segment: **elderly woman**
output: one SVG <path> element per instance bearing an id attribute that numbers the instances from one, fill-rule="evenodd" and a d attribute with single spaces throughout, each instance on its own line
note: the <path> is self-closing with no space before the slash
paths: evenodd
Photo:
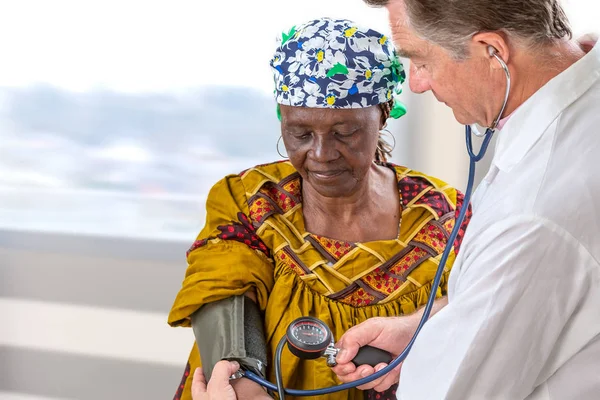
<path id="1" fill-rule="evenodd" d="M 208 195 L 206 225 L 189 251 L 187 273 L 168 319 L 171 326 L 193 326 L 197 343 L 192 352 L 176 399 L 191 399 L 192 372 L 202 364 L 207 377 L 219 359 L 232 359 L 274 381 L 272 356 L 289 323 L 301 316 L 315 316 L 330 326 L 336 339 L 355 324 L 377 316 L 398 316 L 414 312 L 427 301 L 439 259 L 462 203 L 462 195 L 444 182 L 415 171 L 385 162 L 390 149 L 380 136 L 388 118 L 404 115 L 404 107 L 394 99 L 406 74 L 386 36 L 348 21 L 323 18 L 306 23 L 284 34 L 271 62 L 275 80 L 277 108 L 281 123 L 281 138 L 289 159 L 258 166 L 220 180 Z M 303 361 L 285 351 L 282 360 L 284 385 L 298 389 L 313 389 L 339 383 L 325 362 Z M 232 382 L 239 399 L 269 396 L 260 386 L 244 378 Z M 322 397 L 328 399 L 363 399 L 364 392 L 351 390 Z M 393 387 L 385 394 L 369 394 L 380 399 L 395 398 Z M 444 296 L 448 271 L 444 275 L 438 296 Z M 453 245 L 456 254 L 460 238 Z M 258 306 L 253 312 L 249 302 Z"/>

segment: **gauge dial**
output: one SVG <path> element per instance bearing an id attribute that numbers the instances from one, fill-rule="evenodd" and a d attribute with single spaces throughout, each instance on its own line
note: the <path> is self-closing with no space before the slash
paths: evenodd
<path id="1" fill-rule="evenodd" d="M 292 327 L 292 335 L 296 341 L 300 342 L 307 345 L 318 345 L 324 343 L 327 337 L 327 333 L 323 329 L 323 327 L 319 324 L 312 323 L 307 321 L 303 323 L 298 323 Z"/>
<path id="2" fill-rule="evenodd" d="M 300 358 L 307 359 L 314 359 L 319 357 L 324 353 L 331 341 L 332 335 L 330 329 L 321 321 L 315 318 L 309 317 L 301 317 L 291 323 L 288 328 L 287 334 L 288 346 L 291 352 Z"/>

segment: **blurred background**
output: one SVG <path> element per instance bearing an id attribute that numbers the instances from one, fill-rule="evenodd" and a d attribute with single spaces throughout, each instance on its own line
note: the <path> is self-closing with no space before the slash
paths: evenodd
<path id="1" fill-rule="evenodd" d="M 236 173 L 255 164 L 279 159 L 276 149 L 279 130 L 272 93 L 272 80 L 268 64 L 274 48 L 275 37 L 292 25 L 322 16 L 348 18 L 388 33 L 386 10 L 368 9 L 361 0 L 243 1 L 118 1 L 0 0 L 0 400 L 116 399 L 169 399 L 177 388 L 193 339 L 192 330 L 168 328 L 165 320 L 186 268 L 185 253 L 203 225 L 205 197 L 209 188 L 225 174 Z M 428 94 L 415 96 L 406 88 L 403 97 L 410 113 L 390 126 L 397 143 L 392 161 L 436 176 L 464 190 L 467 168 L 463 130 L 454 120 L 451 112 Z M 564 2 L 577 34 L 600 30 L 600 3 L 596 0 L 572 0 Z M 480 179 L 489 163 L 489 155 L 477 174 Z"/>

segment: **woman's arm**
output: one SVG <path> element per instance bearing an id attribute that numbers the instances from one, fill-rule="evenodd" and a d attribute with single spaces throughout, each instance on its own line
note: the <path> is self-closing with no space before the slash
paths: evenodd
<path id="1" fill-rule="evenodd" d="M 254 382 L 246 378 L 242 378 L 230 382 L 236 393 L 238 400 L 271 400 L 273 399 L 267 392 L 265 388 Z"/>
<path id="2" fill-rule="evenodd" d="M 268 395 L 266 389 L 258 384 L 246 378 L 243 378 L 232 381 L 231 383 L 237 395 L 238 400 L 272 400 L 272 397 Z M 250 298 L 253 302 L 257 303 L 257 298 L 255 290 L 250 290 L 245 293 L 246 297 Z"/>
<path id="3" fill-rule="evenodd" d="M 253 290 L 249 290 L 242 296 L 235 296 L 206 305 L 192 316 L 192 325 L 203 365 L 204 375 L 211 381 L 213 369 L 222 359 L 234 360 L 246 368 L 261 375 L 266 375 L 265 366 L 267 362 L 266 342 L 263 328 L 264 324 L 256 303 L 257 297 Z M 246 378 L 231 380 L 231 385 L 234 389 L 239 399 L 253 399 L 270 398 L 263 387 Z"/>

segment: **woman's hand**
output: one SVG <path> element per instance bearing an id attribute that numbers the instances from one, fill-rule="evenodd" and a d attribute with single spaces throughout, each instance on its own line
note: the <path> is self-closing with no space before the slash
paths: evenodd
<path id="1" fill-rule="evenodd" d="M 229 378 L 240 368 L 238 362 L 220 361 L 214 367 L 210 381 L 207 383 L 201 367 L 197 368 L 194 373 L 192 385 L 192 396 L 193 400 L 238 400 L 233 387 L 231 386 Z"/>

